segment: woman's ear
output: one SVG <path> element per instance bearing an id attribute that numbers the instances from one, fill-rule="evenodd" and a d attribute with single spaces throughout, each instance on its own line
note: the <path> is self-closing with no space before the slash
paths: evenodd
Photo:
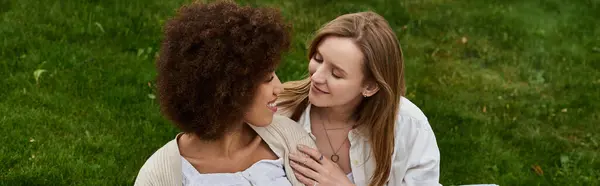
<path id="1" fill-rule="evenodd" d="M 362 95 L 364 97 L 370 97 L 378 92 L 380 88 L 379 89 L 379 85 L 375 82 L 371 81 L 366 84 L 367 85 L 363 88 Z"/>

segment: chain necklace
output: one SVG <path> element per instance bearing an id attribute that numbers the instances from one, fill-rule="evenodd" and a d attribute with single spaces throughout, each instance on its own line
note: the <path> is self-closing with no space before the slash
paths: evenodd
<path id="1" fill-rule="evenodd" d="M 330 157 L 330 161 L 331 160 L 336 163 L 339 161 L 339 157 L 338 153 L 341 148 L 345 144 L 347 140 L 344 140 L 342 144 L 334 152 L 334 148 L 331 142 L 331 140 L 328 134 L 328 130 L 334 130 L 345 129 L 349 127 L 343 127 L 330 129 L 326 129 L 322 118 L 321 118 L 320 114 L 317 114 L 319 118 L 321 124 L 323 128 L 324 130 L 325 128 L 325 133 L 332 151 L 333 151 L 333 153 Z M 329 118 L 328 116 L 327 121 L 328 119 L 328 123 L 330 123 Z"/>

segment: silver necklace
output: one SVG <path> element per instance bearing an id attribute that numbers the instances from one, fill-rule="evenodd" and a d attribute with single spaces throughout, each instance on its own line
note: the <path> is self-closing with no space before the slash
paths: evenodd
<path id="1" fill-rule="evenodd" d="M 334 148 L 331 142 L 331 140 L 328 134 L 328 130 L 334 130 L 345 129 L 349 127 L 334 128 L 332 129 L 326 129 L 322 118 L 321 118 L 320 114 L 317 114 L 319 118 L 321 124 L 325 130 L 325 133 L 332 151 L 333 151 L 333 153 L 330 157 L 330 161 L 331 160 L 336 163 L 339 161 L 339 157 L 338 153 L 341 148 L 345 144 L 347 140 L 343 140 L 345 141 L 334 151 Z M 329 124 L 329 118 L 327 118 Z"/>

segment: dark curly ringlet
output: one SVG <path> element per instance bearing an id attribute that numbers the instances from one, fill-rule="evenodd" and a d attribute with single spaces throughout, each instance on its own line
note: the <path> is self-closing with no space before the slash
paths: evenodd
<path id="1" fill-rule="evenodd" d="M 240 6 L 233 2 L 223 1 L 207 4 L 198 2 L 192 3 L 181 7 L 173 18 L 167 22 L 164 28 L 164 38 L 156 65 L 158 73 L 157 82 L 161 112 L 179 128 L 184 132 L 197 134 L 202 140 L 215 140 L 221 138 L 235 123 L 243 121 L 243 116 L 251 102 L 259 85 L 267 80 L 278 64 L 282 54 L 288 50 L 290 43 L 290 27 L 284 20 L 279 10 L 272 8 L 255 8 L 247 6 Z"/>

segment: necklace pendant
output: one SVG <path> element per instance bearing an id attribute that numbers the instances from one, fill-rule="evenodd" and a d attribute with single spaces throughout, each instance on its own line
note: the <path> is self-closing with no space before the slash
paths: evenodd
<path id="1" fill-rule="evenodd" d="M 333 156 L 332 154 L 330 158 L 333 162 L 337 163 L 339 160 L 339 156 L 335 154 Z"/>

